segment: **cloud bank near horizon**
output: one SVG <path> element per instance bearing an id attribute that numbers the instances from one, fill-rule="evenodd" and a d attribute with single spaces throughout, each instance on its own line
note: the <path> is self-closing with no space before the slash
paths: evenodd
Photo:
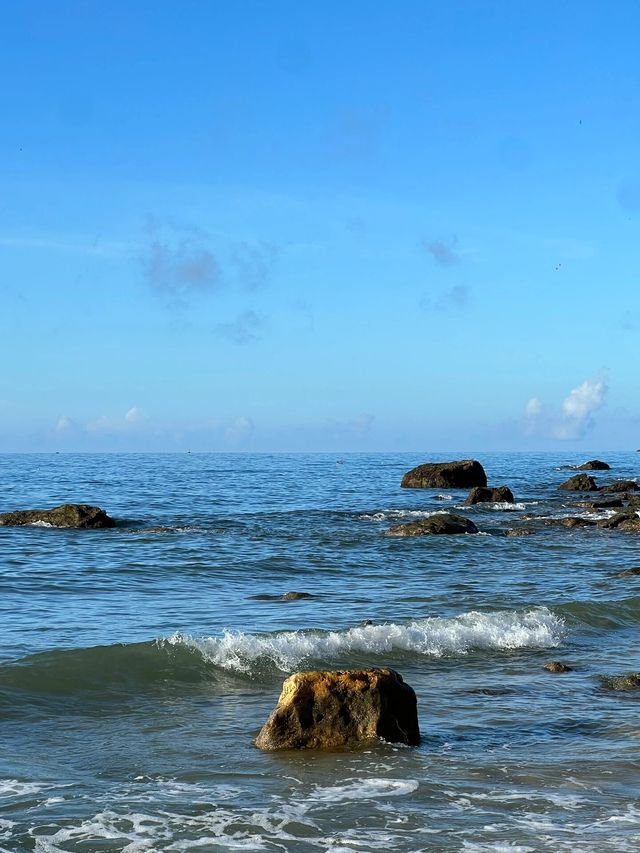
<path id="1" fill-rule="evenodd" d="M 609 388 L 608 383 L 608 369 L 602 368 L 599 372 L 571 390 L 562 403 L 559 409 L 544 403 L 537 397 L 530 398 L 525 407 L 525 431 L 529 434 L 536 434 L 550 437 L 563 441 L 582 439 L 595 425 L 595 413 L 604 406 Z"/>

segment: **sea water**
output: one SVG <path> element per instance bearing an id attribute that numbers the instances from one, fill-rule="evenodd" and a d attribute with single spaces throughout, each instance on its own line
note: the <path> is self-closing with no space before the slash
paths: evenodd
<path id="1" fill-rule="evenodd" d="M 461 454 L 295 455 L 134 454 L 126 455 L 0 455 L 0 511 L 76 502 L 100 505 L 119 522 L 115 529 L 88 531 L 42 527 L 0 528 L 0 850 L 5 851 L 343 851 L 635 851 L 640 849 L 640 691 L 610 691 L 600 677 L 639 671 L 640 577 L 621 577 L 623 570 L 640 566 L 639 534 L 544 524 L 558 516 L 589 513 L 575 494 L 557 490 L 571 467 L 597 454 Z M 422 742 L 416 749 L 376 742 L 356 751 L 261 753 L 252 741 L 276 702 L 284 677 L 295 669 L 393 666 L 417 692 Z M 401 474 L 419 462 L 458 457 L 480 458 L 491 485 L 510 485 L 517 503 L 461 507 L 466 491 L 401 490 Z M 387 527 L 446 510 L 472 518 L 483 535 L 385 538 Z M 600 483 L 640 476 L 640 454 L 608 453 L 612 471 L 595 474 Z M 550 675 L 542 666 L 556 658 L 574 667 L 567 675 Z M 506 529 L 527 526 L 536 531 L 531 537 L 505 537 Z M 310 598 L 282 599 L 290 591 L 309 593 Z"/>

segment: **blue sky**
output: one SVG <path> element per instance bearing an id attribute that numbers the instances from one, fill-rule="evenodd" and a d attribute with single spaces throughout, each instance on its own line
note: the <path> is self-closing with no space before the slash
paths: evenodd
<path id="1" fill-rule="evenodd" d="M 640 6 L 634 2 L 280 2 L 28 2 L 2 4 L 0 68 L 0 343 L 4 366 L 0 380 L 0 450 L 279 450 L 634 449 L 640 445 L 639 351 L 640 343 L 640 50 Z"/>

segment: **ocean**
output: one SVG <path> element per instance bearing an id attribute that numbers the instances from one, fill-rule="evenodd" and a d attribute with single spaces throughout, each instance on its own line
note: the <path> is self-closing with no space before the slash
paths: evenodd
<path id="1" fill-rule="evenodd" d="M 612 512 L 574 506 L 581 496 L 556 488 L 590 457 L 604 458 L 613 470 L 594 473 L 599 483 L 640 477 L 640 453 L 465 453 L 454 454 L 249 455 L 245 454 L 37 454 L 0 456 L 0 512 L 74 502 L 101 505 L 119 524 L 112 530 L 0 528 L 0 851 L 23 851 L 316 851 L 636 851 L 640 849 L 640 690 L 613 690 L 606 677 L 639 671 L 640 577 L 621 574 L 640 565 L 640 535 L 596 528 L 568 529 L 544 522 L 575 513 L 601 519 Z M 375 742 L 355 751 L 263 753 L 252 742 L 276 703 L 284 677 L 295 670 L 387 666 L 397 669 L 417 693 L 422 742 L 415 748 Z M 461 507 L 467 491 L 401 490 L 401 475 L 418 463 L 452 458 L 478 458 L 493 485 L 510 485 L 517 503 Z M 398 539 L 383 536 L 389 526 L 445 510 L 471 517 L 482 534 Z M 556 659 L 573 667 L 567 674 L 550 674 L 543 665 Z M 506 538 L 505 530 L 527 525 L 535 535 Z M 311 598 L 284 600 L 287 592 L 306 592 Z"/>

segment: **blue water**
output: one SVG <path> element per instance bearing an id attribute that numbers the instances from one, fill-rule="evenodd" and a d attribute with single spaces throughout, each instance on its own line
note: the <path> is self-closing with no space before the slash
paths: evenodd
<path id="1" fill-rule="evenodd" d="M 78 502 L 100 505 L 119 522 L 113 530 L 90 531 L 0 527 L 0 850 L 84 851 L 217 850 L 640 850 L 639 691 L 608 691 L 600 677 L 637 671 L 640 577 L 620 577 L 623 570 L 640 566 L 640 536 L 592 528 L 563 529 L 548 520 L 589 510 L 575 505 L 583 496 L 557 490 L 574 465 L 593 457 L 606 458 L 613 470 L 594 474 L 600 483 L 640 476 L 640 454 L 466 454 L 449 457 L 481 459 L 492 485 L 510 485 L 516 505 L 461 507 L 467 492 L 399 489 L 402 473 L 431 457 L 412 454 L 333 455 L 0 455 L 1 511 Z M 423 741 L 415 750 L 379 743 L 351 753 L 260 753 L 251 741 L 275 704 L 285 674 L 303 668 L 338 668 L 392 665 L 417 692 Z M 385 538 L 389 526 L 437 511 L 454 511 L 475 520 L 481 536 Z M 571 664 L 574 672 L 551 676 L 542 666 L 555 658 Z M 517 539 L 503 536 L 509 527 L 529 527 L 535 534 Z M 307 591 L 309 600 L 283 601 L 287 591 Z"/>

